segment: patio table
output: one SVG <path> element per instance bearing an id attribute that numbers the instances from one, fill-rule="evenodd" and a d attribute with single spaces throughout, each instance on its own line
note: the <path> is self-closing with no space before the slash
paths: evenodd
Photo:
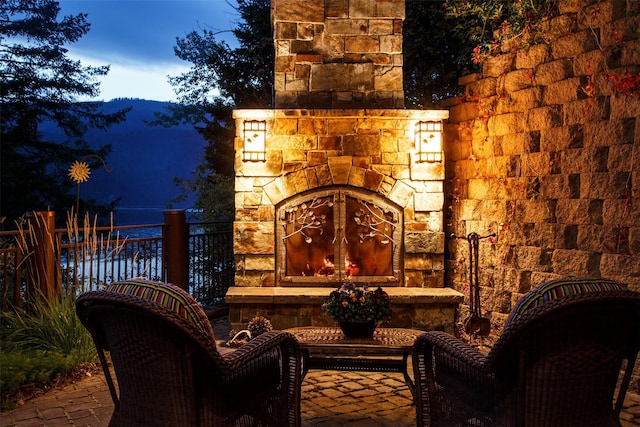
<path id="1" fill-rule="evenodd" d="M 416 338 L 424 332 L 420 330 L 399 328 L 377 328 L 372 338 L 346 338 L 339 327 L 298 327 L 285 330 L 294 335 L 300 343 L 303 355 L 303 379 L 309 369 L 319 369 L 349 371 L 390 372 L 401 372 L 409 389 L 415 399 L 415 385 L 413 380 L 407 372 L 407 362 L 412 350 Z"/>

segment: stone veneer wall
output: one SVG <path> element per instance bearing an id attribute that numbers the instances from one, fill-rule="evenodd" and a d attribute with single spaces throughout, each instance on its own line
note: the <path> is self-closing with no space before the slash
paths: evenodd
<path id="1" fill-rule="evenodd" d="M 481 240 L 480 275 L 483 314 L 491 317 L 494 331 L 499 332 L 510 310 L 523 294 L 548 279 L 570 276 L 601 276 L 628 283 L 633 290 L 640 290 L 640 94 L 619 94 L 606 77 L 606 72 L 623 75 L 627 70 L 634 76 L 640 71 L 640 19 L 637 2 L 572 0 L 560 2 L 560 15 L 549 21 L 547 33 L 552 42 L 528 47 L 502 46 L 501 53 L 485 60 L 482 75 L 466 76 L 459 81 L 465 88 L 465 96 L 450 102 L 450 118 L 446 137 L 447 171 L 446 232 L 462 236 L 474 231 L 482 235 L 497 233 L 497 239 Z M 468 294 L 468 247 L 464 240 L 451 240 L 448 245 L 447 284 Z"/>
<path id="2" fill-rule="evenodd" d="M 405 14 L 405 0 L 386 0 L 382 1 L 360 0 L 272 0 L 272 18 L 275 42 L 275 108 L 404 108 L 404 100 L 402 72 L 402 24 Z"/>

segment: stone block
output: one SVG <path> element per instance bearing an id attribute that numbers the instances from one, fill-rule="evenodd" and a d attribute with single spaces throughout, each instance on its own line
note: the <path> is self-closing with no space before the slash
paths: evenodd
<path id="1" fill-rule="evenodd" d="M 515 69 L 533 69 L 548 60 L 550 56 L 550 48 L 545 44 L 538 44 L 525 49 L 519 49 L 515 57 Z"/>
<path id="2" fill-rule="evenodd" d="M 567 181 L 567 175 L 558 174 L 552 175 L 548 175 L 542 174 L 540 181 L 540 191 L 544 198 L 553 199 L 562 199 L 560 198 L 568 199 L 570 195 L 569 187 Z"/>
<path id="3" fill-rule="evenodd" d="M 480 200 L 463 199 L 460 203 L 459 219 L 465 221 L 473 220 L 477 220 L 481 219 L 481 214 L 482 210 L 481 208 L 482 204 Z"/>
<path id="4" fill-rule="evenodd" d="M 609 230 L 601 225 L 586 224 L 588 225 L 581 225 L 578 227 L 577 246 L 579 250 L 596 252 L 601 251 L 609 233 Z"/>
<path id="5" fill-rule="evenodd" d="M 546 129 L 540 131 L 540 151 L 545 152 L 552 152 L 561 151 L 568 147 L 569 147 L 569 126 L 560 126 Z"/>
<path id="6" fill-rule="evenodd" d="M 245 271 L 255 270 L 262 271 L 274 271 L 275 267 L 274 262 L 274 257 L 270 255 L 269 256 L 261 255 L 251 255 L 249 254 L 245 256 Z"/>
<path id="7" fill-rule="evenodd" d="M 566 58 L 556 60 L 540 64 L 535 70 L 535 83 L 541 85 L 548 85 L 555 82 L 566 79 L 573 76 L 573 60 Z"/>
<path id="8" fill-rule="evenodd" d="M 640 96 L 626 96 L 622 94 L 611 96 L 611 118 L 614 119 L 628 118 L 637 117 L 640 110 Z M 618 70 L 611 70 L 614 71 L 622 72 Z"/>
<path id="9" fill-rule="evenodd" d="M 584 92 L 587 88 L 582 84 L 582 80 L 578 77 L 565 79 L 549 84 L 544 92 L 543 103 L 545 105 L 549 105 L 562 104 L 577 100 L 579 99 L 579 96 L 585 96 Z"/>
<path id="10" fill-rule="evenodd" d="M 420 181 L 439 180 L 444 179 L 445 175 L 445 169 L 444 162 L 426 163 L 416 163 L 412 159 L 411 166 L 411 179 Z"/>
<path id="11" fill-rule="evenodd" d="M 612 0 L 614 1 L 599 1 L 595 4 L 588 6 L 584 9 L 584 13 L 578 13 L 577 18 L 578 29 L 590 30 L 596 28 L 600 28 L 607 24 L 624 16 L 625 12 L 625 1 Z"/>
<path id="12" fill-rule="evenodd" d="M 380 44 L 379 39 L 380 38 L 366 35 L 360 35 L 356 36 L 349 36 L 345 38 L 345 53 L 375 53 L 380 52 Z"/>
<path id="13" fill-rule="evenodd" d="M 275 58 L 275 73 L 287 73 L 295 71 L 295 55 L 291 54 L 293 55 L 279 56 Z"/>
<path id="14" fill-rule="evenodd" d="M 468 97 L 485 97 L 497 94 L 496 91 L 497 78 L 483 78 L 475 81 L 466 85 L 465 92 Z"/>
<path id="15" fill-rule="evenodd" d="M 377 191 L 380 185 L 384 178 L 383 175 L 370 170 L 367 170 L 364 177 L 363 188 L 373 191 Z"/>
<path id="16" fill-rule="evenodd" d="M 488 127 L 490 135 L 504 135 L 522 132 L 524 123 L 523 115 L 518 113 L 508 113 L 510 114 L 505 114 L 489 117 Z"/>
<path id="17" fill-rule="evenodd" d="M 387 19 L 372 19 L 368 21 L 368 35 L 392 35 L 394 32 L 394 25 L 393 20 Z M 381 49 L 383 52 L 388 51 L 384 49 Z"/>
<path id="18" fill-rule="evenodd" d="M 423 276 L 421 271 L 417 271 L 405 270 L 405 274 L 404 278 L 405 286 L 409 288 L 421 288 L 423 285 Z"/>
<path id="19" fill-rule="evenodd" d="M 243 202 L 242 206 L 246 208 L 256 207 L 260 205 L 261 203 L 262 194 L 261 193 L 251 192 L 246 192 L 244 193 L 243 194 Z"/>
<path id="20" fill-rule="evenodd" d="M 348 18 L 348 6 L 349 0 L 325 0 L 325 16 L 328 18 Z"/>
<path id="21" fill-rule="evenodd" d="M 349 35 L 366 35 L 368 32 L 368 27 L 369 21 L 366 19 L 327 19 L 325 26 L 325 35 L 334 37 L 338 35 L 342 36 Z M 341 40 L 344 45 L 344 37 L 340 37 L 335 40 Z"/>
<path id="22" fill-rule="evenodd" d="M 504 111 L 497 110 L 498 115 L 503 112 L 525 112 L 531 109 L 540 107 L 542 104 L 542 97 L 543 89 L 538 86 L 534 87 L 531 87 L 517 91 L 511 93 L 508 99 L 508 106 L 504 107 Z"/>
<path id="23" fill-rule="evenodd" d="M 331 171 L 328 165 L 320 165 L 314 168 L 317 177 L 318 185 L 321 186 L 331 185 L 333 183 L 333 179 L 331 173 Z"/>
<path id="24" fill-rule="evenodd" d="M 557 202 L 555 211 L 556 219 L 559 224 L 570 224 L 585 225 L 590 223 L 589 205 L 589 201 L 585 199 L 559 199 Z"/>
<path id="25" fill-rule="evenodd" d="M 388 198 L 400 206 L 404 207 L 408 205 L 408 203 L 414 201 L 412 196 L 414 191 L 413 188 L 406 184 L 404 181 L 400 180 L 391 181 L 386 178 L 382 184 L 381 182 L 381 187 L 386 184 L 390 189 L 387 194 Z"/>
<path id="26" fill-rule="evenodd" d="M 403 45 L 402 42 L 402 35 L 379 35 L 379 48 L 380 52 L 391 54 L 401 54 Z"/>
<path id="27" fill-rule="evenodd" d="M 436 211 L 434 212 L 442 211 L 444 203 L 444 193 L 416 193 L 414 196 L 414 205 L 416 211 Z"/>
<path id="28" fill-rule="evenodd" d="M 559 249 L 553 250 L 552 260 L 553 272 L 562 276 L 589 276 L 596 277 L 600 276 L 600 254 L 592 252 L 575 250 Z"/>
<path id="29" fill-rule="evenodd" d="M 297 20 L 301 22 L 324 22 L 324 2 L 312 2 L 296 0 L 278 0 L 273 3 L 272 14 L 274 21 L 290 21 L 292 16 L 297 17 Z"/>
<path id="30" fill-rule="evenodd" d="M 551 106 L 547 106 L 530 110 L 526 115 L 525 124 L 529 130 L 540 130 L 560 126 L 562 123 L 562 107 L 559 105 L 553 105 Z"/>
<path id="31" fill-rule="evenodd" d="M 638 40 L 633 40 L 625 42 L 623 45 L 620 58 L 620 65 L 624 67 L 625 66 L 632 66 L 640 64 L 640 39 Z"/>
<path id="32" fill-rule="evenodd" d="M 409 154 L 405 152 L 406 153 L 398 152 L 383 152 L 382 155 L 382 163 L 386 165 L 409 165 Z"/>
<path id="33" fill-rule="evenodd" d="M 472 103 L 461 103 L 463 104 L 456 105 L 450 108 L 450 122 L 455 123 L 462 122 L 474 119 L 478 116 L 478 111 Z"/>
<path id="34" fill-rule="evenodd" d="M 285 86 L 288 80 L 292 80 L 290 81 L 297 79 L 306 81 L 306 90 L 308 90 L 308 83 L 310 76 L 310 65 L 305 63 L 300 63 L 299 61 L 303 56 L 303 59 L 310 59 L 308 55 L 297 55 L 296 58 L 297 63 L 296 64 L 296 69 L 294 73 L 285 73 Z"/>
<path id="35" fill-rule="evenodd" d="M 353 134 L 357 133 L 357 120 L 353 118 L 346 118 L 342 119 L 338 118 L 339 119 L 333 119 L 328 121 L 328 135 L 337 136 L 341 137 L 344 135 Z"/>
<path id="36" fill-rule="evenodd" d="M 287 41 L 286 46 L 286 50 L 290 52 L 288 40 L 295 40 L 297 37 L 297 24 L 294 22 L 280 22 L 282 21 L 274 23 L 275 29 L 275 37 L 279 45 L 278 52 L 282 52 L 281 48 L 282 50 L 285 46 L 284 42 Z"/>
<path id="37" fill-rule="evenodd" d="M 550 21 L 548 30 L 553 38 L 556 39 L 561 36 L 573 33 L 577 26 L 576 18 L 576 14 L 561 14 Z"/>
<path id="38" fill-rule="evenodd" d="M 374 89 L 377 91 L 385 91 L 402 90 L 403 84 L 402 67 L 390 67 L 376 66 L 374 76 Z"/>
<path id="39" fill-rule="evenodd" d="M 394 21 L 402 21 L 405 17 L 405 0 L 389 0 L 385 1 L 378 1 L 374 2 L 376 9 L 376 16 L 381 17 L 385 17 L 394 18 Z"/>
<path id="40" fill-rule="evenodd" d="M 597 42 L 590 31 L 584 30 L 584 31 L 573 33 L 563 37 L 559 37 L 552 45 L 552 57 L 556 59 L 573 57 L 583 52 L 598 49 Z"/>
<path id="41" fill-rule="evenodd" d="M 536 199 L 538 200 L 518 200 L 517 205 L 517 211 L 515 212 L 517 221 L 521 223 L 534 223 L 545 222 L 549 216 L 549 212 L 546 200 Z"/>
<path id="42" fill-rule="evenodd" d="M 622 144 L 620 145 L 613 145 L 609 147 L 609 151 L 607 167 L 607 171 L 628 171 L 633 170 L 632 162 L 634 158 L 634 144 Z"/>
<path id="43" fill-rule="evenodd" d="M 335 184 L 347 184 L 351 166 L 352 164 L 352 156 L 340 156 L 338 157 L 331 157 L 328 159 L 328 163 L 332 178 L 332 182 Z"/>
<path id="44" fill-rule="evenodd" d="M 611 278 L 624 281 L 622 282 L 629 282 L 628 278 L 635 276 L 640 272 L 640 256 L 635 255 L 608 253 L 602 253 L 600 264 L 600 272 L 603 277 Z"/>
<path id="45" fill-rule="evenodd" d="M 583 76 L 592 75 L 605 71 L 607 68 L 605 58 L 602 51 L 598 50 L 594 50 L 578 54 L 573 60 L 573 74 L 576 76 Z"/>
<path id="46" fill-rule="evenodd" d="M 296 54 L 296 61 L 301 60 L 300 62 L 321 62 L 317 60 L 322 58 L 318 56 L 320 55 L 313 54 L 313 42 L 309 40 L 292 40 L 290 48 L 292 54 Z"/>
<path id="47" fill-rule="evenodd" d="M 533 73 L 531 69 L 517 69 L 519 70 L 512 71 L 508 73 L 504 76 L 503 85 L 503 89 L 507 92 L 513 92 L 521 90 L 532 86 L 533 82 Z"/>
<path id="48" fill-rule="evenodd" d="M 348 184 L 352 186 L 363 188 L 364 186 L 364 181 L 365 171 L 364 169 L 353 166 L 350 169 L 348 180 Z"/>
<path id="49" fill-rule="evenodd" d="M 373 89 L 373 64 L 369 63 L 364 63 L 360 64 L 311 64 L 311 79 L 310 90 L 315 91 L 329 91 L 354 90 L 360 91 Z"/>
<path id="50" fill-rule="evenodd" d="M 483 75 L 487 77 L 497 77 L 510 71 L 514 64 L 514 55 L 510 53 L 506 54 L 493 56 L 488 57 L 483 64 Z"/>
<path id="51" fill-rule="evenodd" d="M 355 135 L 344 135 L 343 152 L 346 155 L 370 156 L 368 155 L 380 155 L 381 151 L 379 134 L 371 135 L 360 135 L 362 134 Z"/>
<path id="52" fill-rule="evenodd" d="M 285 81 L 285 91 L 298 92 L 308 92 L 309 88 L 309 82 L 308 78 L 296 78 L 291 74 L 287 74 Z"/>
<path id="53" fill-rule="evenodd" d="M 613 228 L 618 227 L 628 227 L 640 225 L 640 219 L 637 214 L 640 212 L 640 208 L 633 206 L 630 201 L 623 199 L 612 198 L 603 200 L 602 216 L 603 218 L 603 225 Z M 611 196 L 615 196 L 614 192 Z"/>

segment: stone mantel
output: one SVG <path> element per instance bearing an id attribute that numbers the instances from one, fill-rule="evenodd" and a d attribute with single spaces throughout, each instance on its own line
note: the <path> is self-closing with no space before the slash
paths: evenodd
<path id="1" fill-rule="evenodd" d="M 267 288 L 245 287 L 230 287 L 226 295 L 226 303 L 281 303 L 298 304 L 302 302 L 322 303 L 333 289 L 324 287 L 273 287 Z M 388 287 L 383 289 L 389 294 L 394 304 L 433 303 L 449 304 L 462 302 L 464 295 L 450 288 L 422 288 Z"/>
<path id="2" fill-rule="evenodd" d="M 350 118 L 394 118 L 410 120 L 446 120 L 449 116 L 449 110 L 420 110 L 398 109 L 239 109 L 233 111 L 233 118 L 244 120 L 263 120 L 293 117 L 297 118 L 304 117 Z"/>

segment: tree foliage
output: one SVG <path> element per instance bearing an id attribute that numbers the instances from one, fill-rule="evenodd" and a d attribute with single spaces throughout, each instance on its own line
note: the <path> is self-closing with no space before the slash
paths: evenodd
<path id="1" fill-rule="evenodd" d="M 194 124 L 197 130 L 209 143 L 206 149 L 203 167 L 198 168 L 190 180 L 178 181 L 187 192 L 196 191 L 196 205 L 203 208 L 204 216 L 200 219 L 217 220 L 232 217 L 233 199 L 232 182 L 234 160 L 233 143 L 235 127 L 231 111 L 241 108 L 268 108 L 272 106 L 274 54 L 269 12 L 270 0 L 238 0 L 236 8 L 242 19 L 232 31 L 239 45 L 232 48 L 223 40 L 219 40 L 220 31 L 208 28 L 192 32 L 183 38 L 178 38 L 174 51 L 179 58 L 192 64 L 190 70 L 181 75 L 169 78 L 180 103 L 170 106 L 166 114 L 158 116 L 156 122 L 166 125 L 171 125 L 184 122 Z M 232 210 L 223 214 L 222 204 Z M 223 200 L 219 198 L 223 193 L 232 199 Z"/>
<path id="2" fill-rule="evenodd" d="M 75 204 L 74 183 L 66 176 L 71 163 L 91 154 L 104 158 L 110 151 L 109 145 L 93 151 L 82 137 L 91 127 L 103 130 L 125 119 L 126 110 L 107 115 L 101 111 L 101 102 L 76 102 L 80 97 L 89 98 L 99 95 L 99 83 L 95 79 L 108 73 L 108 66 L 88 67 L 67 57 L 65 45 L 74 43 L 89 31 L 90 25 L 86 20 L 86 14 L 57 18 L 61 8 L 56 0 L 4 0 L 0 5 L 0 109 L 1 166 L 0 212 L 7 226 L 24 213 L 33 210 L 68 210 Z M 40 128 L 44 122 L 52 123 L 64 132 L 66 139 L 61 143 L 44 139 Z M 95 156 L 88 163 L 92 168 L 102 165 Z M 83 201 L 84 208 L 99 208 L 90 201 Z"/>
<path id="3" fill-rule="evenodd" d="M 558 0 L 406 0 L 406 17 L 403 30 L 404 40 L 404 77 L 406 105 L 412 108 L 425 108 L 437 106 L 440 101 L 460 94 L 459 78 L 470 73 L 482 71 L 479 65 L 483 57 L 498 53 L 500 41 L 517 38 L 521 43 L 538 43 L 544 40 L 544 32 L 538 25 L 543 18 L 552 16 L 556 13 Z"/>

